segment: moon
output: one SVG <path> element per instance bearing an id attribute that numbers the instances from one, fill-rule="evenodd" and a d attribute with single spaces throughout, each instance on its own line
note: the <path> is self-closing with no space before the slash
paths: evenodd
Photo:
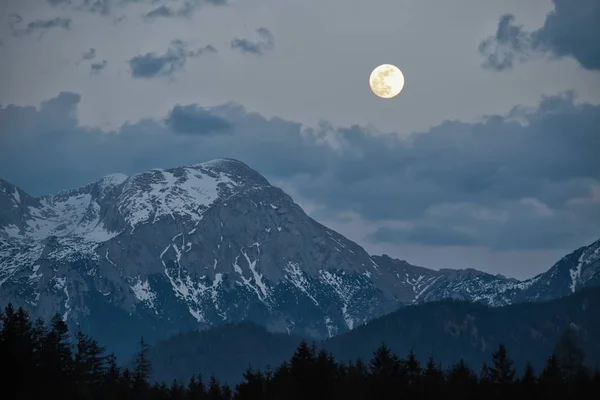
<path id="1" fill-rule="evenodd" d="M 390 64 L 382 64 L 374 69 L 371 74 L 369 80 L 369 86 L 374 94 L 381 98 L 390 99 L 398 95 L 402 91 L 404 84 L 404 76 L 399 68 Z"/>

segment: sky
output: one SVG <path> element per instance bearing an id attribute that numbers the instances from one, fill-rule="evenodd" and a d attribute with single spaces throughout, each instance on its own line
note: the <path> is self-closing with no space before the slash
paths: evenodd
<path id="1" fill-rule="evenodd" d="M 370 254 L 386 254 L 429 268 L 473 268 L 523 279 L 544 271 L 568 252 L 600 238 L 600 50 L 600 1 L 594 0 L 373 0 L 366 3 L 328 0 L 5 0 L 0 3 L 0 176 L 36 196 L 76 187 L 116 172 L 131 174 L 153 168 L 169 168 L 228 156 L 243 161 L 290 194 L 313 218 L 362 245 Z M 371 69 L 384 62 L 397 65 L 406 77 L 403 91 L 395 99 L 377 99 L 367 86 Z"/>

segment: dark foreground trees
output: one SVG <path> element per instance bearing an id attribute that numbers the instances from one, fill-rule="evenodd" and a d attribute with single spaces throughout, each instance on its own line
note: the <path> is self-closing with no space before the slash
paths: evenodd
<path id="1" fill-rule="evenodd" d="M 506 348 L 502 345 L 493 353 L 489 363 L 476 371 L 462 361 L 444 369 L 431 358 L 422 366 L 412 351 L 405 359 L 399 358 L 385 344 L 375 351 L 372 359 L 367 364 L 359 360 L 346 363 L 337 362 L 328 352 L 302 342 L 288 361 L 273 370 L 260 371 L 249 368 L 243 376 L 244 380 L 233 389 L 220 383 L 216 377 L 191 376 L 188 382 L 151 383 L 151 366 L 148 360 L 148 345 L 142 340 L 132 369 L 118 367 L 114 355 L 108 353 L 92 338 L 79 332 L 72 337 L 66 325 L 58 315 L 46 325 L 42 320 L 32 322 L 26 312 L 8 305 L 0 317 L 0 361 L 2 369 L 0 390 L 4 399 L 28 399 L 51 398 L 92 400 L 98 399 L 189 400 L 283 400 L 421 399 L 459 396 L 463 399 L 502 399 L 514 397 L 531 399 L 600 398 L 600 372 L 588 369 L 583 365 L 584 355 L 577 343 L 575 332 L 569 331 L 564 334 L 543 370 L 537 374 L 529 364 L 523 371 L 516 371 Z"/>

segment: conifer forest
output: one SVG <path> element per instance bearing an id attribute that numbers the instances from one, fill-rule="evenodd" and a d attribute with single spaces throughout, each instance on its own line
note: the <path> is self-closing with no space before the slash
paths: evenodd
<path id="1" fill-rule="evenodd" d="M 56 315 L 51 321 L 33 321 L 22 308 L 15 309 L 10 303 L 0 315 L 0 359 L 2 363 L 2 391 L 6 399 L 24 400 L 45 398 L 94 400 L 98 399 L 181 400 L 275 400 L 429 399 L 448 398 L 477 399 L 600 399 L 600 371 L 584 365 L 585 354 L 578 345 L 575 333 L 569 330 L 565 332 L 541 371 L 536 371 L 529 365 L 522 372 L 515 369 L 508 349 L 501 345 L 490 355 L 489 363 L 479 366 L 472 366 L 460 361 L 453 365 L 441 366 L 432 358 L 423 366 L 412 352 L 402 358 L 395 354 L 384 344 L 375 350 L 370 360 L 339 361 L 326 351 L 303 340 L 285 363 L 265 370 L 256 370 L 249 366 L 240 382 L 233 387 L 213 376 L 190 376 L 187 382 L 155 382 L 152 378 L 152 367 L 148 359 L 148 344 L 141 338 L 136 358 L 129 364 L 119 365 L 115 356 L 95 340 L 82 332 L 70 332 L 60 316 Z"/>

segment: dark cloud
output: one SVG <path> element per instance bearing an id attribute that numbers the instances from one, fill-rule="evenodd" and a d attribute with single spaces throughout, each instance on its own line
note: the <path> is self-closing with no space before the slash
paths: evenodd
<path id="1" fill-rule="evenodd" d="M 109 63 L 105 60 L 103 60 L 103 61 L 90 64 L 91 73 L 93 74 L 97 74 L 104 70 L 108 64 Z"/>
<path id="2" fill-rule="evenodd" d="M 94 59 L 96 55 L 96 51 L 94 48 L 90 48 L 90 49 L 82 54 L 82 60 L 90 60 Z"/>
<path id="3" fill-rule="evenodd" d="M 147 79 L 168 76 L 172 76 L 175 72 L 183 68 L 189 58 L 197 57 L 206 54 L 216 53 L 217 51 L 214 47 L 210 45 L 194 50 L 189 50 L 184 42 L 180 40 L 174 40 L 171 44 L 167 52 L 161 55 L 154 53 L 148 53 L 136 56 L 129 60 L 132 78 L 145 78 Z"/>
<path id="4" fill-rule="evenodd" d="M 113 132 L 80 126 L 76 118 L 79 94 L 62 93 L 37 108 L 9 105 L 0 109 L 0 176 L 37 195 L 85 184 L 109 173 L 120 172 L 131 174 L 147 169 L 191 164 L 218 157 L 230 157 L 242 160 L 274 182 L 283 182 L 294 189 L 296 195 L 322 206 L 321 215 L 332 221 L 341 212 L 353 212 L 380 229 L 372 235 L 371 240 L 432 245 L 475 245 L 498 249 L 575 247 L 600 236 L 600 135 L 600 106 L 577 102 L 572 93 L 544 98 L 535 109 L 516 108 L 503 116 L 491 116 L 481 123 L 445 122 L 426 131 L 401 138 L 394 134 L 372 133 L 359 126 L 336 128 L 325 122 L 313 129 L 303 128 L 300 124 L 276 118 L 268 119 L 234 104 L 204 109 L 197 105 L 178 105 L 162 120 L 149 119 L 125 125 Z"/>
<path id="5" fill-rule="evenodd" d="M 45 30 L 55 28 L 61 28 L 66 30 L 70 29 L 71 19 L 61 18 L 57 17 L 57 18 L 46 20 L 36 20 L 28 23 L 27 28 L 27 32 L 30 33 L 34 31 L 41 30 Z"/>
<path id="6" fill-rule="evenodd" d="M 62 9 L 69 8 L 78 11 L 82 11 L 89 12 L 105 16 L 111 14 L 111 4 L 115 1 L 109 0 L 45 0 L 52 6 L 57 7 L 62 6 Z"/>
<path id="7" fill-rule="evenodd" d="M 78 10 L 85 11 L 98 14 L 104 16 L 109 15 L 111 12 L 110 4 L 110 0 L 83 0 L 81 4 L 77 8 Z"/>
<path id="8" fill-rule="evenodd" d="M 209 4 L 215 6 L 224 6 L 228 4 L 228 0 L 186 0 L 176 6 L 168 5 L 161 5 L 144 14 L 143 17 L 146 21 L 153 21 L 159 18 L 190 18 L 198 8 L 205 4 Z"/>
<path id="9" fill-rule="evenodd" d="M 207 111 L 198 107 L 197 105 L 190 105 L 186 106 L 176 105 L 171 111 L 165 121 L 166 125 L 171 128 L 173 132 L 180 133 L 185 133 L 205 135 L 206 134 L 224 132 L 231 132 L 232 124 L 225 119 L 211 114 Z"/>
<path id="10" fill-rule="evenodd" d="M 45 0 L 52 6 L 69 5 L 72 3 L 71 0 Z"/>
<path id="11" fill-rule="evenodd" d="M 488 38 L 479 45 L 479 52 L 486 57 L 483 66 L 490 69 L 503 70 L 513 67 L 515 61 L 525 61 L 534 54 L 549 54 L 555 57 L 572 57 L 578 61 L 583 68 L 591 70 L 600 70 L 600 4 L 600 0 L 553 0 L 554 8 L 546 17 L 544 25 L 540 28 L 532 32 L 525 31 L 522 26 L 517 24 L 513 15 L 505 15 L 500 18 L 496 35 Z"/>
<path id="12" fill-rule="evenodd" d="M 11 14 L 9 17 L 9 27 L 13 36 L 20 36 L 30 34 L 36 32 L 40 32 L 40 39 L 44 34 L 44 33 L 51 29 L 61 28 L 65 30 L 69 30 L 71 25 L 71 20 L 67 18 L 62 18 L 58 17 L 56 18 L 43 20 L 41 19 L 35 20 L 28 23 L 25 28 L 20 28 L 16 27 L 22 23 L 23 19 L 19 14 Z"/>
<path id="13" fill-rule="evenodd" d="M 274 38 L 271 32 L 267 28 L 261 27 L 256 30 L 261 40 L 256 41 L 252 41 L 248 39 L 242 38 L 234 38 L 231 42 L 231 48 L 246 53 L 258 55 L 263 55 L 265 51 L 272 50 L 274 47 Z"/>

